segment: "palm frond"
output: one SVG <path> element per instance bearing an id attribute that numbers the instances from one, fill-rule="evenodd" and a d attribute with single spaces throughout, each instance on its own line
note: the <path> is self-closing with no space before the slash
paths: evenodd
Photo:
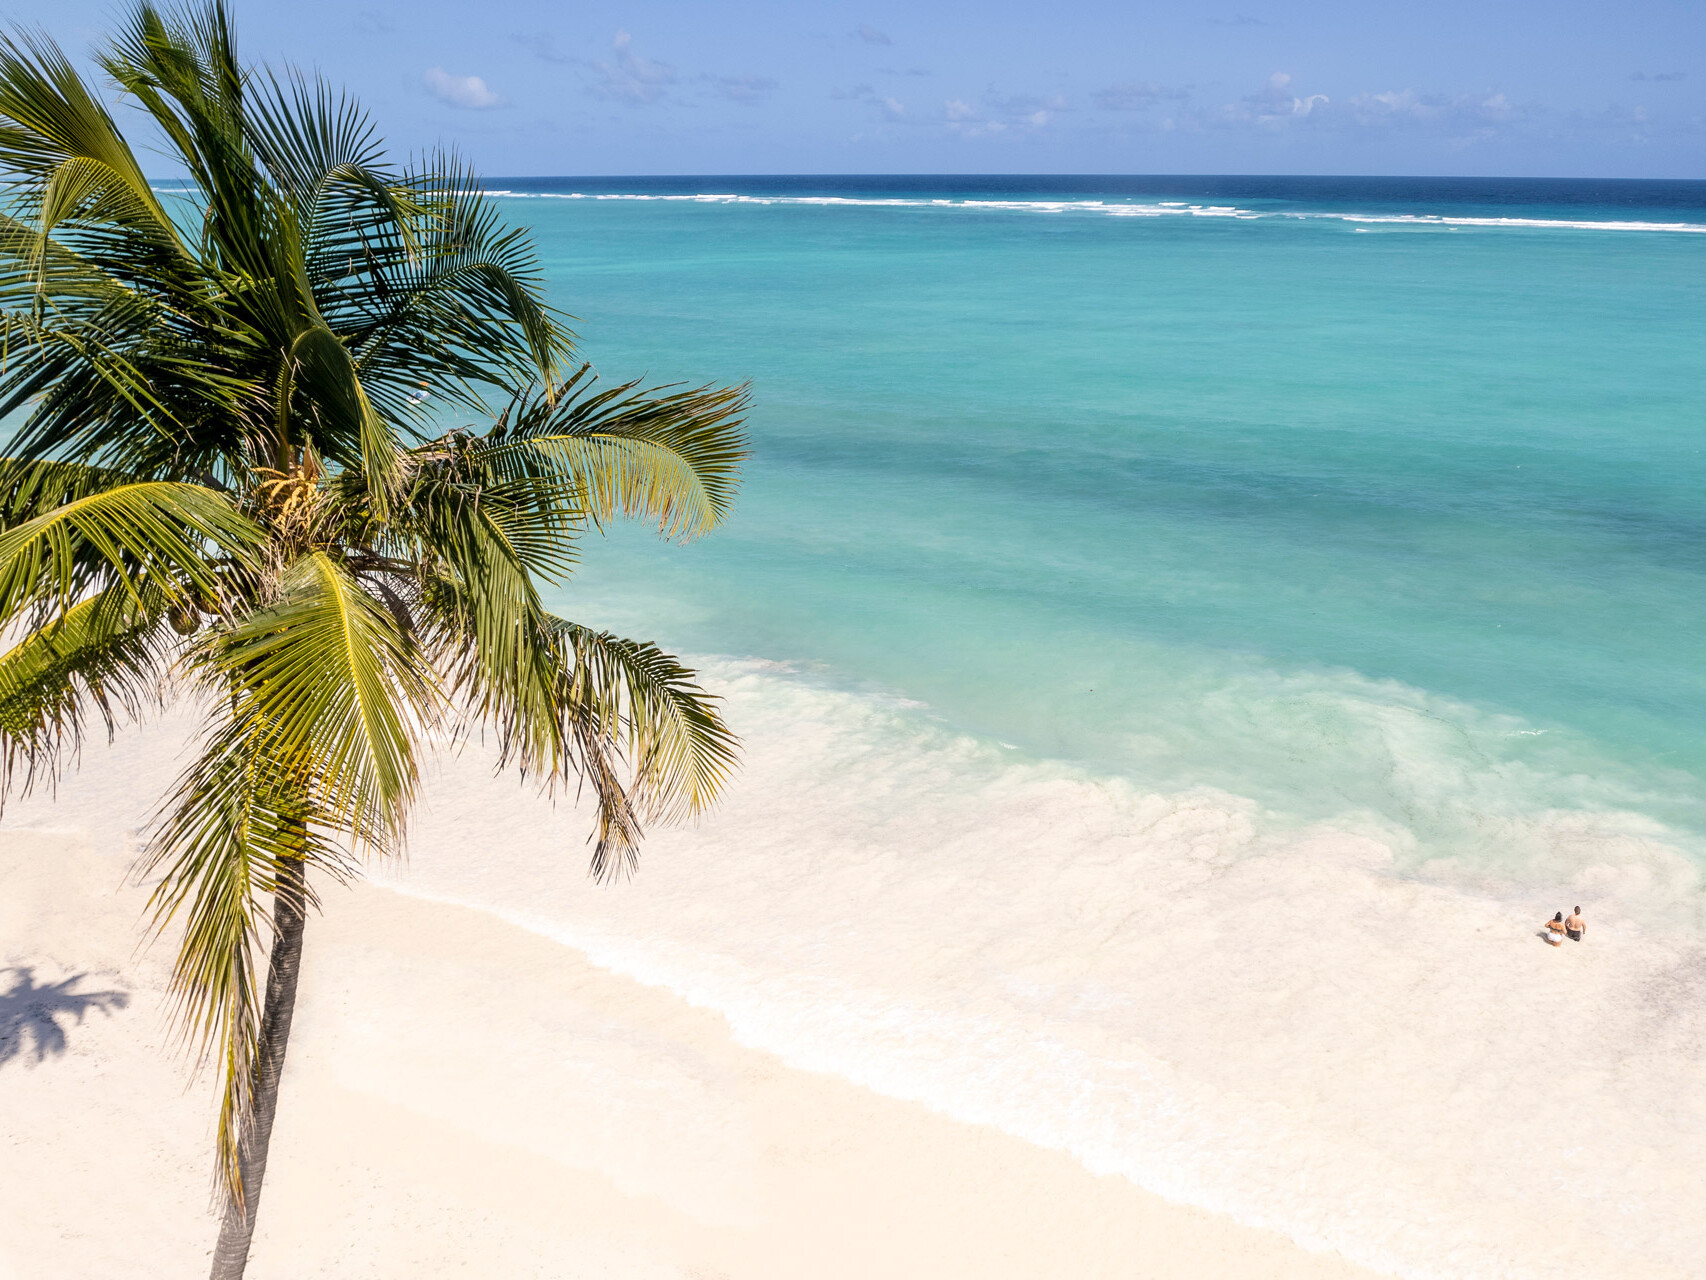
<path id="1" fill-rule="evenodd" d="M 390 222 L 406 223 L 414 212 L 400 197 L 401 191 L 393 175 L 383 169 L 383 152 L 377 132 L 366 113 L 346 94 L 334 91 L 325 81 L 291 72 L 282 77 L 268 71 L 250 94 L 243 122 L 251 145 L 275 183 L 299 209 L 314 211 L 330 191 L 362 192 L 380 207 Z"/>
<path id="2" fill-rule="evenodd" d="M 222 594 L 219 572 L 208 556 L 207 543 L 238 562 L 263 538 L 262 531 L 217 490 L 186 483 L 141 481 L 85 491 L 0 532 L 0 621 L 8 621 L 31 606 L 65 612 L 95 583 L 122 588 L 141 605 L 146 582 L 173 600 L 191 598 L 214 601 Z M 64 481 L 74 487 L 89 482 L 90 472 L 70 464 L 41 463 L 22 468 L 14 494 Z"/>
<path id="3" fill-rule="evenodd" d="M 96 206 L 101 216 L 87 220 L 86 233 L 102 222 L 118 221 L 128 232 L 143 230 L 153 242 L 179 248 L 177 231 L 114 121 L 56 44 L 44 37 L 0 38 L 0 168 L 24 180 L 22 199 L 34 203 L 41 216 L 40 234 L 45 237 L 60 221 Z"/>
<path id="4" fill-rule="evenodd" d="M 222 1085 L 216 1151 L 219 1181 L 234 1204 L 243 1205 L 241 1153 L 253 1122 L 256 1055 L 263 993 L 257 965 L 268 938 L 267 900 L 277 893 L 290 865 L 316 866 L 340 877 L 348 872 L 342 852 L 309 823 L 310 803 L 290 786 L 295 777 L 291 763 L 268 755 L 268 727 L 247 707 L 234 712 L 214 698 L 199 755 L 178 779 L 166 803 L 140 867 L 141 875 L 159 877 L 149 903 L 157 933 L 178 921 L 184 926 L 169 989 L 177 1032 L 203 1067 L 217 1062 Z"/>
<path id="5" fill-rule="evenodd" d="M 187 4 L 170 12 L 146 2 L 139 4 L 98 63 L 146 111 L 171 143 L 175 158 L 189 169 L 203 202 L 202 253 L 213 255 L 224 269 L 266 281 L 278 258 L 267 233 L 274 231 L 277 205 L 260 179 L 243 125 L 248 74 L 238 59 L 228 10 L 218 2 Z"/>
<path id="6" fill-rule="evenodd" d="M 571 678 L 566 700 L 602 737 L 624 743 L 633 762 L 632 798 L 649 821 L 674 821 L 700 814 L 712 804 L 735 766 L 739 741 L 722 720 L 717 699 L 696 684 L 697 674 L 651 642 L 630 640 L 555 618 L 550 623 L 565 646 Z"/>
<path id="7" fill-rule="evenodd" d="M 418 780 L 416 736 L 439 716 L 441 699 L 435 675 L 416 642 L 386 604 L 369 595 L 338 560 L 321 550 L 303 556 L 285 572 L 278 601 L 206 639 L 196 660 L 199 668 L 214 672 L 253 718 L 262 753 L 292 776 L 291 789 L 310 799 L 315 820 L 351 833 L 358 843 L 388 853 L 399 845 Z"/>
<path id="8" fill-rule="evenodd" d="M 267 928 L 264 902 L 279 891 L 286 865 L 293 862 L 344 877 L 362 850 L 396 851 L 417 780 L 415 736 L 438 710 L 432 674 L 397 621 L 324 552 L 313 552 L 288 568 L 276 603 L 203 640 L 192 666 L 202 678 L 214 713 L 198 759 L 180 776 L 155 832 L 144 870 L 162 877 L 151 900 L 158 928 L 181 918 L 185 930 L 172 981 L 179 1028 L 204 1062 L 217 1061 L 223 1076 L 218 1148 L 222 1184 L 235 1204 L 242 1205 L 241 1154 L 251 1126 L 261 991 L 256 971 Z"/>
<path id="9" fill-rule="evenodd" d="M 324 323 L 310 323 L 293 340 L 284 366 L 278 398 L 281 408 L 306 409 L 317 450 L 366 478 L 368 499 L 382 519 L 388 514 L 398 477 L 399 451 L 392 430 L 375 409 L 347 348 Z"/>
<path id="10" fill-rule="evenodd" d="M 60 232 L 45 240 L 31 224 L 0 214 L 0 327 L 5 338 L 0 367 L 0 413 L 22 415 L 9 447 L 16 456 L 106 462 L 151 478 L 183 478 L 223 470 L 229 477 L 250 423 L 259 419 L 250 382 L 223 360 L 210 359 L 209 342 L 251 352 L 254 344 L 232 328 L 213 303 L 214 283 L 184 254 L 151 254 L 146 245 L 121 237 L 106 245 Z M 77 226 L 97 224 L 86 217 Z"/>
<path id="11" fill-rule="evenodd" d="M 0 657 L 0 804 L 11 792 L 26 793 L 40 779 L 56 780 L 67 757 L 76 754 L 90 720 L 99 718 L 110 737 L 121 722 L 133 720 L 162 703 L 173 637 L 164 622 L 165 602 L 155 591 L 145 603 L 123 588 L 111 586 L 23 637 Z"/>
<path id="12" fill-rule="evenodd" d="M 462 712 L 497 735 L 497 769 L 515 768 L 523 779 L 535 779 L 547 794 L 574 780 L 591 787 L 596 808 L 591 871 L 600 880 L 634 864 L 643 834 L 643 818 L 630 791 L 619 686 L 614 697 L 601 699 L 594 679 L 576 683 L 571 653 L 554 620 L 538 608 L 516 607 L 514 625 L 493 626 L 493 611 L 451 581 L 428 582 L 420 603 L 434 657 L 448 673 L 452 698 Z"/>
<path id="13" fill-rule="evenodd" d="M 391 534 L 411 541 L 410 554 L 445 563 L 462 579 L 472 581 L 495 555 L 513 562 L 514 571 L 553 582 L 565 578 L 577 562 L 574 544 L 586 521 L 577 480 L 537 451 L 492 444 L 491 438 L 453 432 L 408 452 L 409 483 L 391 519 Z"/>
<path id="14" fill-rule="evenodd" d="M 530 450 L 576 479 L 588 515 L 601 522 L 619 515 L 655 519 L 664 535 L 689 539 L 714 529 L 730 512 L 747 441 L 742 429 L 749 398 L 748 388 L 701 387 L 680 392 L 666 387 L 641 390 L 637 381 L 600 390 L 586 365 L 552 398 L 534 395 L 513 405 L 501 435 L 512 454 Z"/>
<path id="15" fill-rule="evenodd" d="M 453 156 L 436 156 L 405 180 L 409 202 L 421 211 L 412 242 L 399 235 L 378 235 L 358 225 L 353 235 L 330 222 L 316 223 L 338 237 L 315 245 L 314 258 L 335 267 L 340 257 L 346 266 L 334 287 L 322 291 L 322 309 L 330 325 L 351 335 L 351 350 L 376 399 L 398 413 L 420 381 L 427 381 L 436 394 L 477 409 L 485 407 L 484 389 L 509 389 L 539 381 L 551 388 L 573 345 L 564 317 L 543 302 L 544 279 L 531 239 L 523 229 L 505 227 L 470 170 Z"/>
<path id="16" fill-rule="evenodd" d="M 591 871 L 600 878 L 634 866 L 645 824 L 691 818 L 711 806 L 736 765 L 739 741 L 722 719 L 717 698 L 697 686 L 695 672 L 653 644 L 591 630 L 518 602 L 513 611 L 519 619 L 500 628 L 491 624 L 491 613 L 450 582 L 437 582 L 422 593 L 421 612 L 429 621 L 429 649 L 450 675 L 451 696 L 464 711 L 496 732 L 500 768 L 513 767 L 551 790 L 575 780 L 591 787 L 598 811 Z"/>

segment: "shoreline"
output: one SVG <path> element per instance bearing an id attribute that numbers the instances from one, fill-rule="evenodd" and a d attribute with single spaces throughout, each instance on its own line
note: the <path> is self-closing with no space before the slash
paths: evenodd
<path id="1" fill-rule="evenodd" d="M 1207 1211 L 1184 1207 L 987 1126 L 962 1123 L 735 1043 L 723 1017 L 595 966 L 580 953 L 484 913 L 361 884 L 326 893 L 325 914 L 311 922 L 298 1011 L 250 1275 L 259 1280 L 327 1273 L 356 1280 L 480 1273 L 515 1276 L 738 1277 L 1270 1276 L 1301 1280 L 1350 1280 L 1375 1274 Z M 64 1048 L 34 1061 L 34 1039 L 1 1065 L 0 1122 L 11 1195 L 0 1215 L 0 1274 L 111 1278 L 194 1272 L 217 1235 L 207 1199 L 212 1104 L 206 1079 L 187 1090 L 181 1060 L 167 1052 L 160 1001 L 169 948 L 137 949 L 142 890 L 121 886 L 128 858 L 96 851 L 87 836 L 13 829 L 0 834 L 0 924 L 5 964 L 30 966 L 38 990 L 123 992 L 124 1005 L 61 1014 Z"/>
<path id="2" fill-rule="evenodd" d="M 1403 873 L 1380 832 L 1322 827 L 1268 831 L 1254 803 L 1204 789 L 1167 796 L 1005 755 L 872 702 L 749 665 L 713 670 L 752 735 L 740 785 L 702 826 L 652 833 L 643 874 L 615 887 L 589 881 L 576 816 L 493 776 L 482 751 L 441 754 L 429 773 L 407 864 L 377 868 L 353 897 L 335 889 L 311 931 L 290 1071 L 320 1078 L 326 1142 L 367 1116 L 360 1099 L 399 1105 L 442 1145 L 463 1134 L 539 1161 L 553 1186 L 568 1166 L 596 1171 L 625 1195 L 661 1196 L 697 1221 L 752 1233 L 753 1168 L 788 1188 L 801 1180 L 734 1141 L 761 1105 L 728 1078 L 810 1079 L 876 1106 L 896 1155 L 871 1147 L 842 1199 L 920 1164 L 909 1126 L 946 1124 L 1071 1173 L 1069 1197 L 1102 1203 L 1100 1174 L 1140 1197 L 1109 1213 L 1141 1219 L 1156 1204 L 1299 1249 L 1412 1280 L 1538 1276 L 1558 1248 L 1606 1273 L 1666 1280 L 1697 1275 L 1699 1221 L 1685 1209 L 1698 1181 L 1701 1071 L 1701 946 L 1641 926 L 1642 903 L 1683 897 L 1694 882 L 1665 848 L 1613 839 L 1592 815 L 1547 818 L 1574 846 L 1582 901 L 1605 904 L 1612 888 L 1633 918 L 1590 906 L 1594 943 L 1556 955 L 1516 901 Z M 38 985 L 73 975 L 156 1007 L 171 948 L 140 952 L 142 891 L 120 888 L 142 822 L 173 774 L 188 722 L 172 717 L 90 752 L 59 792 L 8 809 L 0 847 L 45 849 L 34 887 L 0 881 L 0 962 L 36 965 Z M 165 1251 L 207 1250 L 212 1100 L 186 1089 L 159 1016 L 94 1009 L 45 1067 L 135 1080 L 161 1119 L 125 1182 L 174 1189 L 144 1227 L 189 1233 Z M 320 955 L 353 901 L 389 901 L 371 943 L 345 947 L 338 992 L 311 994 Z M 77 1116 L 91 1104 L 122 1130 L 126 1094 L 90 1090 L 0 1112 L 0 1134 L 24 1114 Z M 305 1158 L 319 1182 L 358 1197 L 393 1175 L 327 1151 Z M 414 935 L 464 911 L 482 923 L 466 933 L 468 964 L 419 951 Z M 553 1128 L 509 1096 L 515 1073 L 532 1092 L 601 1099 Z M 610 998 L 536 1007 L 541 973 L 578 973 Z M 403 1187 L 342 1230 L 359 1243 L 425 1191 Z M 496 1214 L 477 1190 L 437 1190 L 447 1221 Z M 316 1067 L 306 1030 L 326 1013 L 342 1056 Z M 1537 1037 L 1566 1024 L 1580 1043 L 1570 1056 L 1537 1059 Z M 377 1149 L 416 1142 L 402 1118 L 362 1139 Z M 52 1192 L 33 1212 L 77 1237 L 58 1205 L 87 1195 Z M 1531 1159 L 1533 1134 L 1568 1140 L 1557 1163 Z M 348 1063 L 409 1063 L 400 1080 L 358 1073 Z M 706 1172 L 689 1187 L 658 1174 L 659 1163 Z M 851 1150 L 863 1130 L 816 1118 Z M 276 1150 L 312 1138 L 281 1119 Z M 802 1115 L 847 1113 L 826 1094 Z M 38 1125 L 32 1151 L 62 1142 Z M 397 1246 L 435 1237 L 418 1222 Z M 476 1151 L 444 1162 L 495 1167 Z M 121 1019 L 134 1043 L 103 1040 Z M 106 1244 L 127 1266 L 123 1232 Z"/>

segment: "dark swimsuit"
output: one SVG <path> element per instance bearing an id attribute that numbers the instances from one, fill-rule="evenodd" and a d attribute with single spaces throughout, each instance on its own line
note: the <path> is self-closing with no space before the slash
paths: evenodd
<path id="1" fill-rule="evenodd" d="M 1580 941 L 1582 938 L 1582 931 L 1566 928 L 1566 933 L 1569 938 L 1574 941 Z"/>

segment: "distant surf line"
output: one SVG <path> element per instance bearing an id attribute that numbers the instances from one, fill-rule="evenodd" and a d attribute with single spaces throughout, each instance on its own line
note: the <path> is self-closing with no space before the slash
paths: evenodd
<path id="1" fill-rule="evenodd" d="M 638 193 L 528 192 L 495 187 L 485 194 L 496 198 L 725 204 L 930 209 L 963 209 L 975 211 L 1097 214 L 1116 217 L 1203 217 L 1240 220 L 1288 219 L 1323 220 L 1422 227 L 1523 228 L 1531 229 L 1635 231 L 1706 234 L 1706 223 L 1578 219 L 1553 219 L 1432 214 L 1382 214 L 1324 211 L 1256 210 L 1234 205 L 1215 205 L 1176 201 L 1145 203 L 1092 200 L 1016 200 L 884 197 L 750 195 L 738 193 Z"/>
<path id="2" fill-rule="evenodd" d="M 1706 223 L 1666 222 L 1618 219 L 1557 219 L 1414 213 L 1364 213 L 1318 210 L 1256 210 L 1239 206 L 1170 201 L 1147 203 L 1095 200 L 1056 200 L 759 195 L 719 192 L 687 193 L 533 192 L 495 187 L 484 194 L 493 198 L 796 206 L 929 209 L 960 209 L 980 212 L 1076 213 L 1128 218 L 1196 217 L 1229 220 L 1322 220 L 1419 228 L 1531 229 L 1706 234 Z M 187 187 L 157 184 L 151 189 L 167 195 L 188 195 Z"/>

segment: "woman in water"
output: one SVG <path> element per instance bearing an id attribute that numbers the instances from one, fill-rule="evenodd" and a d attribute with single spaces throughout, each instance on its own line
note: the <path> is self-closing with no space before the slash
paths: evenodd
<path id="1" fill-rule="evenodd" d="M 1564 939 L 1566 926 L 1564 920 L 1562 911 L 1556 913 L 1552 920 L 1545 923 L 1545 937 L 1549 944 L 1555 946 L 1561 945 Z"/>

